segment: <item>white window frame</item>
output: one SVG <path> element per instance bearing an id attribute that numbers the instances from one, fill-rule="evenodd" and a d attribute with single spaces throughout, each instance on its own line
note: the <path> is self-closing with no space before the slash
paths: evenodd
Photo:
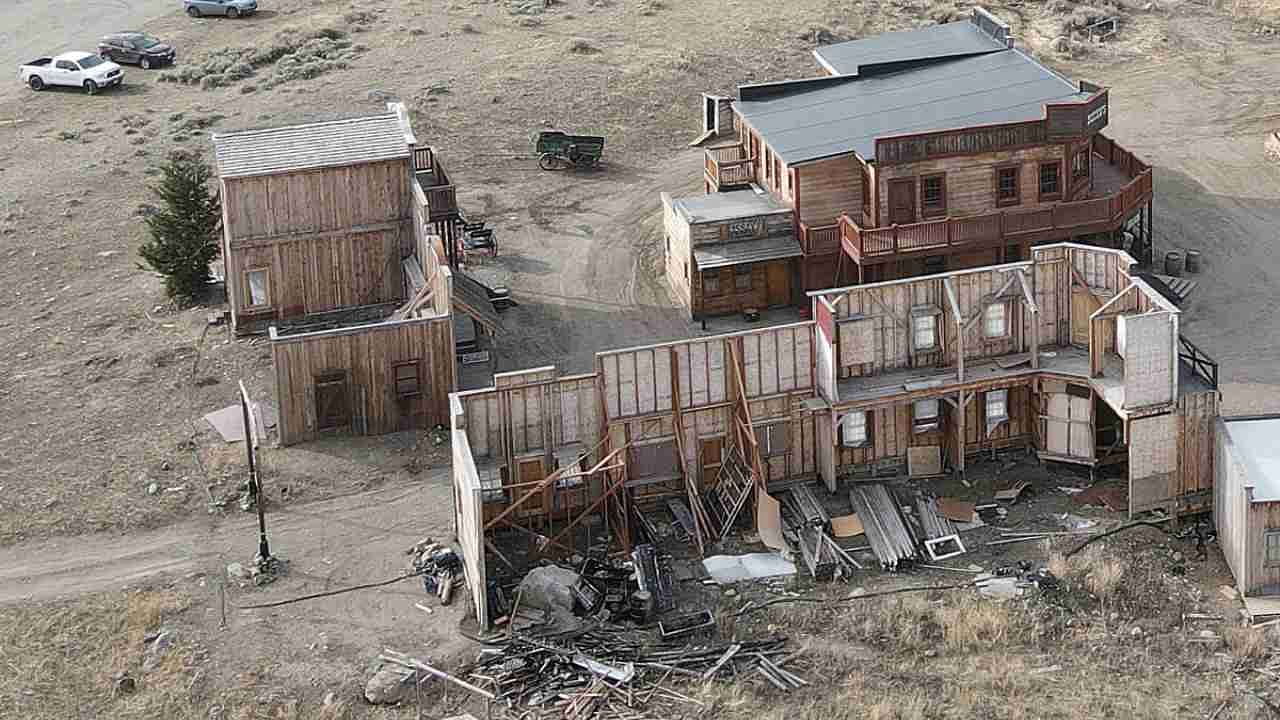
<path id="1" fill-rule="evenodd" d="M 989 428 L 1009 420 L 1008 403 L 1008 389 L 1000 389 L 998 390 L 991 390 L 986 392 L 984 398 L 986 422 Z M 992 407 L 1001 407 L 1001 413 L 997 415 L 992 414 Z"/>
<path id="2" fill-rule="evenodd" d="M 937 314 L 919 314 L 912 317 L 912 340 L 914 349 L 918 351 L 926 351 L 936 349 L 938 345 Z M 921 343 L 920 336 L 922 332 L 927 332 L 929 339 L 927 343 Z"/>
<path id="3" fill-rule="evenodd" d="M 984 309 L 983 318 L 984 337 L 990 339 L 1003 338 L 1009 336 L 1009 309 L 1007 303 L 1003 301 L 996 301 L 991 303 Z M 998 325 L 993 326 L 998 319 Z"/>
<path id="4" fill-rule="evenodd" d="M 850 411 L 840 418 L 839 425 L 841 446 L 855 448 L 870 446 L 869 419 L 867 411 Z"/>
<path id="5" fill-rule="evenodd" d="M 257 309 L 268 308 L 272 306 L 271 291 L 271 282 L 270 271 L 268 267 L 252 267 L 244 271 L 246 309 Z M 263 287 L 264 291 L 263 302 L 256 302 L 254 295 L 252 276 L 260 273 L 264 279 Z"/>
<path id="6" fill-rule="evenodd" d="M 940 426 L 940 401 L 935 398 L 927 398 L 914 401 L 912 405 L 912 424 L 914 433 L 922 433 L 937 430 Z M 932 415 L 922 413 L 922 409 L 932 407 Z"/>
<path id="7" fill-rule="evenodd" d="M 1264 566 L 1269 567 L 1280 566 L 1280 528 L 1269 528 L 1264 531 L 1263 543 L 1264 547 Z M 1272 551 L 1274 546 L 1276 557 L 1272 557 Z M 1274 538 L 1275 544 L 1270 543 Z"/>

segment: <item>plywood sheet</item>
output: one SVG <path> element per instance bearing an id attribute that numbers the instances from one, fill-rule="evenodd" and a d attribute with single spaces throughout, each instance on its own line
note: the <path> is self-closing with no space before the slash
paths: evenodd
<path id="1" fill-rule="evenodd" d="M 831 518 L 832 532 L 835 537 L 842 538 L 852 537 L 864 534 L 865 531 L 861 520 L 856 513 L 847 515 Z"/>
<path id="2" fill-rule="evenodd" d="M 841 321 L 838 327 L 838 332 L 840 348 L 840 363 L 842 367 L 875 362 L 876 356 L 875 338 L 876 334 L 876 320 L 872 318 L 861 318 Z"/>
<path id="3" fill-rule="evenodd" d="M 772 549 L 781 550 L 787 547 L 782 535 L 782 526 L 780 514 L 780 503 L 766 492 L 757 492 L 757 531 L 763 544 Z"/>
<path id="4" fill-rule="evenodd" d="M 921 446 L 909 448 L 907 452 L 908 466 L 908 474 L 912 477 L 921 477 L 942 474 L 940 446 Z"/>

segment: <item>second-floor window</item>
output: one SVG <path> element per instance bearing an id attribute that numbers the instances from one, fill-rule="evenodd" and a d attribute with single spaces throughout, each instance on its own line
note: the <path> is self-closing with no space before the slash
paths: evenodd
<path id="1" fill-rule="evenodd" d="M 1016 205 L 1020 203 L 1020 167 L 1016 166 L 997 167 L 996 172 L 996 206 Z"/>
<path id="2" fill-rule="evenodd" d="M 249 308 L 263 308 L 271 305 L 270 294 L 269 272 L 267 268 L 256 268 L 245 271 L 247 298 Z"/>
<path id="3" fill-rule="evenodd" d="M 939 401 L 935 399 L 916 400 L 913 405 L 913 432 L 920 433 L 935 430 L 939 427 Z"/>
<path id="4" fill-rule="evenodd" d="M 840 443 L 847 447 L 863 447 L 869 445 L 868 420 L 868 415 L 866 411 L 851 411 L 840 420 Z"/>
<path id="5" fill-rule="evenodd" d="M 1039 168 L 1039 195 L 1041 200 L 1055 200 L 1061 198 L 1060 167 L 1059 162 L 1041 164 Z"/>
<path id="6" fill-rule="evenodd" d="M 1004 302 L 993 302 L 984 310 L 984 337 L 989 338 L 1002 338 L 1008 334 L 1007 307 Z"/>
<path id="7" fill-rule="evenodd" d="M 936 347 L 937 341 L 937 315 L 918 315 L 913 318 L 913 345 L 916 350 L 930 350 Z"/>
<path id="8" fill-rule="evenodd" d="M 946 215 L 947 207 L 945 185 L 945 176 L 940 174 L 921 177 L 921 213 L 924 218 L 938 217 Z"/>

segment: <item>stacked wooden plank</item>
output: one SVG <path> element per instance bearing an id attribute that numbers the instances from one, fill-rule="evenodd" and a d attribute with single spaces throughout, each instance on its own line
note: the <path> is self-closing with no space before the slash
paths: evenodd
<path id="1" fill-rule="evenodd" d="M 792 487 L 784 496 L 784 501 L 788 504 L 788 508 L 797 521 L 809 526 L 819 528 L 826 527 L 830 521 L 830 517 L 822 503 L 815 495 L 809 485 L 805 484 Z"/>
<path id="2" fill-rule="evenodd" d="M 850 492 L 851 504 L 862 521 L 868 542 L 883 567 L 895 571 L 899 563 L 916 559 L 918 555 L 916 539 L 904 522 L 898 503 L 884 484 L 856 485 Z"/>
<path id="3" fill-rule="evenodd" d="M 957 534 L 958 531 L 954 523 L 939 512 L 936 498 L 926 496 L 922 494 L 917 496 L 915 501 L 916 515 L 924 538 L 930 540 Z"/>

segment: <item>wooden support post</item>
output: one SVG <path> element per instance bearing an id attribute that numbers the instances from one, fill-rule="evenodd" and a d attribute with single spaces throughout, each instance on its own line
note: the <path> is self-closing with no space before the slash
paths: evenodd
<path id="1" fill-rule="evenodd" d="M 956 420 L 956 439 L 957 455 L 956 468 L 958 477 L 963 478 L 965 471 L 965 418 L 967 411 L 965 393 L 963 390 L 959 393 L 956 411 L 957 415 Z"/>

